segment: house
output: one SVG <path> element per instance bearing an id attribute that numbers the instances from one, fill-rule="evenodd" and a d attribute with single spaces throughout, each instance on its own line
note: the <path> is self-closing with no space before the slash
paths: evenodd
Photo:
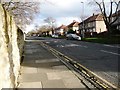
<path id="1" fill-rule="evenodd" d="M 74 21 L 67 26 L 69 31 L 70 30 L 76 31 L 76 33 L 77 33 L 79 29 L 79 24 L 78 26 L 79 22 L 78 22 L 74 20 L 72 20 Z"/>
<path id="2" fill-rule="evenodd" d="M 55 28 L 54 33 L 54 34 L 63 35 L 67 32 L 67 27 L 64 25 L 59 26 L 61 27 Z"/>
<path id="3" fill-rule="evenodd" d="M 106 31 L 106 26 L 103 19 L 103 16 L 100 14 L 94 15 L 93 13 L 93 15 L 84 20 L 83 22 L 79 23 L 79 29 L 82 35 L 82 33 L 86 33 L 89 32 L 92 36 L 92 33 L 97 32 L 95 33 L 100 33 Z M 84 32 L 83 30 L 84 28 Z M 84 26 L 84 27 L 83 28 L 83 26 Z"/>
<path id="4" fill-rule="evenodd" d="M 113 14 L 112 16 L 112 20 L 113 22 L 116 18 L 117 20 L 113 23 L 112 27 L 115 29 L 116 29 L 120 31 L 120 9 L 118 12 Z"/>

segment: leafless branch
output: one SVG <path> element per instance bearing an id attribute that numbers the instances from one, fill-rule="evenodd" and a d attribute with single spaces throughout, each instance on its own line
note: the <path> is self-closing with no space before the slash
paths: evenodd
<path id="1" fill-rule="evenodd" d="M 19 23 L 20 24 L 21 22 L 21 25 L 29 24 L 31 21 L 33 17 L 36 13 L 40 12 L 40 8 L 38 7 L 40 7 L 40 3 L 36 2 L 15 2 L 12 0 L 8 1 L 10 2 L 4 2 L 4 6 L 7 11 L 12 15 L 13 15 L 17 24 Z"/>
<path id="2" fill-rule="evenodd" d="M 118 17 L 118 11 L 120 8 L 120 1 L 110 0 L 110 6 L 109 4 L 110 8 L 110 12 L 109 13 L 107 12 L 108 10 L 107 11 L 108 7 L 106 7 L 106 5 L 105 0 L 101 0 L 101 2 L 100 2 L 96 0 L 94 0 L 94 1 L 98 7 L 101 12 L 102 16 L 103 14 L 103 19 L 105 23 L 109 33 L 110 30 L 111 32 L 110 28 L 111 28 L 113 23 L 117 21 Z M 113 17 L 113 12 L 115 14 L 114 20 Z M 115 11 L 114 9 L 113 7 L 115 7 Z M 116 8 L 115 6 L 116 4 Z M 113 10 L 114 10 L 114 11 L 113 11 Z"/>

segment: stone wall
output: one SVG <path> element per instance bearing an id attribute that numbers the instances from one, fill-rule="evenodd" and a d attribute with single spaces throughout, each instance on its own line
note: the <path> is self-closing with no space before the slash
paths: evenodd
<path id="1" fill-rule="evenodd" d="M 23 33 L 16 25 L 13 19 L 13 17 L 8 14 L 5 10 L 1 4 L 0 5 L 0 90 L 3 88 L 15 88 L 17 85 L 17 80 L 20 68 L 20 62 L 22 55 L 23 51 L 24 39 Z"/>

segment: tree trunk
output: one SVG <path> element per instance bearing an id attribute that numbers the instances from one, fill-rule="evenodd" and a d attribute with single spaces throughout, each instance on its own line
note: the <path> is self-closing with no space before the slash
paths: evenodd
<path id="1" fill-rule="evenodd" d="M 112 26 L 110 24 L 106 24 L 107 31 L 107 35 L 108 37 L 111 36 L 112 32 Z"/>

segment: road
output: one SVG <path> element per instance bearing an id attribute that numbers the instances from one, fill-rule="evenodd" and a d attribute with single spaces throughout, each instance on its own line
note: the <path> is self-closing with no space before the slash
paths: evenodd
<path id="1" fill-rule="evenodd" d="M 43 38 L 30 38 L 33 39 L 41 40 L 53 48 L 59 51 L 69 57 L 78 62 L 89 69 L 90 70 L 92 71 L 99 76 L 106 80 L 114 85 L 118 86 L 118 82 L 120 81 L 119 79 L 120 79 L 118 75 L 119 71 L 119 67 L 118 63 L 119 65 L 118 57 L 120 56 L 120 52 L 119 54 L 118 51 L 120 48 L 120 47 L 111 45 L 103 44 L 94 43 L 79 41 L 68 40 L 62 39 Z"/>

